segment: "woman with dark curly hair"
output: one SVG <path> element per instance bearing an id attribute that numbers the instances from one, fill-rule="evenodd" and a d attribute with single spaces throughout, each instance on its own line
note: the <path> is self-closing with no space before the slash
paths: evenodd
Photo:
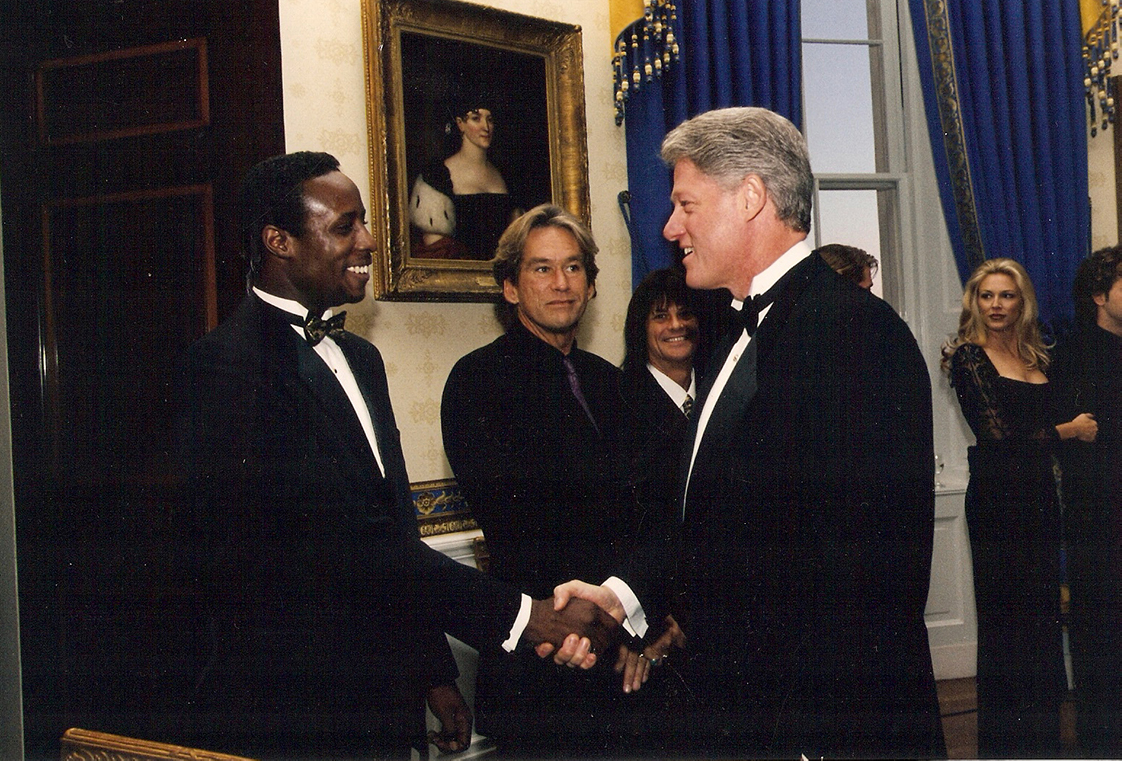
<path id="1" fill-rule="evenodd" d="M 1061 754 L 1059 710 L 1066 689 L 1059 607 L 1060 565 L 1060 517 L 1053 466 L 1055 446 L 1059 439 L 1094 440 L 1098 428 L 1093 416 L 1083 413 L 1057 426 L 1051 422 L 1050 386 L 1045 374 L 1050 360 L 1037 324 L 1037 306 L 1033 286 L 1023 267 L 1009 258 L 984 261 L 966 282 L 958 332 L 943 348 L 943 367 L 948 370 L 964 416 L 978 442 L 969 449 L 970 480 L 966 497 L 966 512 L 973 558 L 978 629 L 977 684 L 979 757 L 1053 757 Z"/>

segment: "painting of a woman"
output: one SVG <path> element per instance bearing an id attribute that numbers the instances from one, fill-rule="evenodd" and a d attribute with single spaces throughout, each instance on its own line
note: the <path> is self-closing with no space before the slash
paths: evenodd
<path id="1" fill-rule="evenodd" d="M 481 261 L 491 260 L 500 234 L 523 209 L 552 199 L 543 61 L 537 57 L 458 40 L 403 33 L 402 46 L 409 190 L 410 258 Z"/>
<path id="2" fill-rule="evenodd" d="M 413 244 L 413 256 L 428 258 L 490 259 L 500 236 L 507 226 L 522 210 L 503 174 L 487 156 L 496 134 L 497 114 L 501 112 L 495 98 L 485 95 L 459 95 L 451 106 L 445 134 L 456 143 L 456 151 L 440 162 L 431 163 L 414 180 L 410 201 L 410 219 L 421 240 Z"/>

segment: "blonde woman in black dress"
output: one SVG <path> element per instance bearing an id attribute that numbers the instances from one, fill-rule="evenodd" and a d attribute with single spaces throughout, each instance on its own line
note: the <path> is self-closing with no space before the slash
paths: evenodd
<path id="1" fill-rule="evenodd" d="M 1098 430 L 1093 416 L 1083 413 L 1056 426 L 1050 418 L 1050 388 L 1046 374 L 1049 358 L 1037 324 L 1037 307 L 1033 285 L 1021 264 L 1001 257 L 983 262 L 966 283 L 958 332 L 943 348 L 943 363 L 977 443 L 969 448 L 970 480 L 966 497 L 966 512 L 973 558 L 978 627 L 978 752 L 981 757 L 1047 757 L 1060 755 L 1059 708 L 1066 690 L 1059 611 L 1060 559 L 1060 518 L 1053 467 L 1055 442 L 1073 437 L 1092 442 Z"/>

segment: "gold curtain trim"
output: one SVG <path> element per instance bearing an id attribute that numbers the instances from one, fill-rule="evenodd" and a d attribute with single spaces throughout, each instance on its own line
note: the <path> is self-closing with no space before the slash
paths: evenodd
<path id="1" fill-rule="evenodd" d="M 624 26 L 615 38 L 613 44 L 613 63 L 614 95 L 617 126 L 622 123 L 630 93 L 659 78 L 670 65 L 679 58 L 679 44 L 674 35 L 673 26 L 677 19 L 677 11 L 673 0 L 642 0 L 642 16 Z M 621 9 L 615 8 L 613 0 L 612 15 L 612 27 L 624 20 Z"/>
<path id="2" fill-rule="evenodd" d="M 973 192 L 970 166 L 966 148 L 965 132 L 961 116 L 948 10 L 945 0 L 925 0 L 924 5 L 940 121 L 943 132 L 943 142 L 949 166 L 956 213 L 963 236 L 967 262 L 972 271 L 987 258 L 981 237 L 976 204 Z"/>
<path id="3" fill-rule="evenodd" d="M 644 15 L 644 5 L 643 0 L 610 0 L 609 6 L 611 39 L 614 41 L 626 27 Z"/>
<path id="4" fill-rule="evenodd" d="M 1088 107 L 1091 137 L 1096 136 L 1100 126 L 1104 130 L 1114 121 L 1115 103 L 1108 85 L 1112 62 L 1119 54 L 1117 19 L 1119 12 L 1119 0 L 1080 0 L 1080 11 L 1083 34 L 1082 51 L 1085 69 L 1084 84 Z"/>

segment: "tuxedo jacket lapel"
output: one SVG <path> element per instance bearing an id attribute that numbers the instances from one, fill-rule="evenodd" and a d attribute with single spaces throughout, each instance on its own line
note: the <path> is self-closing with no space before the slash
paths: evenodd
<path id="1" fill-rule="evenodd" d="M 694 486 L 700 486 L 708 480 L 709 474 L 727 471 L 732 459 L 737 456 L 733 445 L 736 438 L 735 434 L 756 392 L 757 339 L 753 338 L 748 344 L 736 364 L 712 410 L 699 446 L 687 487 L 685 511 L 685 520 L 695 520 L 707 514 L 712 505 L 704 504 L 705 500 L 688 500 Z M 684 458 L 683 484 L 685 479 L 697 434 L 697 421 L 691 418 L 690 434 L 687 439 L 689 443 Z M 707 493 L 708 489 L 701 487 L 701 493 Z"/>
<path id="2" fill-rule="evenodd" d="M 690 494 L 712 495 L 708 484 L 713 475 L 723 473 L 734 467 L 734 460 L 738 457 L 737 432 L 756 392 L 756 339 L 749 341 L 709 415 L 690 477 L 686 497 L 686 521 L 701 520 L 714 506 L 708 497 L 690 499 Z M 690 421 L 692 431 L 687 458 L 692 455 L 693 443 L 697 437 L 697 422 Z"/>
<path id="3" fill-rule="evenodd" d="M 799 299 L 820 267 L 826 266 L 818 256 L 812 255 L 798 264 L 784 277 L 786 281 L 752 339 L 741 356 L 712 411 L 694 463 L 694 472 L 688 481 L 691 486 L 699 475 L 703 478 L 705 473 L 726 470 L 730 465 L 730 458 L 737 456 L 732 445 L 757 391 L 757 366 L 771 349 Z M 727 334 L 714 354 L 713 371 L 704 380 L 699 390 L 698 411 L 702 408 L 736 338 L 735 334 Z M 692 416 L 680 470 L 682 483 L 686 485 L 700 414 Z M 704 513 L 710 506 L 696 503 L 686 505 L 686 515 L 696 517 Z"/>
<path id="4" fill-rule="evenodd" d="M 716 430 L 725 430 L 736 423 L 743 415 L 756 392 L 756 372 L 758 341 L 755 337 L 748 344 L 733 370 L 720 396 L 717 400 L 707 426 L 707 431 L 717 426 Z"/>
<path id="5" fill-rule="evenodd" d="M 408 475 L 398 431 L 386 385 L 384 365 L 375 347 L 367 342 L 349 333 L 344 333 L 337 341 L 346 358 L 369 411 L 385 477 L 394 491 L 397 517 L 402 526 L 416 530 L 415 516 Z M 378 474 L 377 465 L 371 452 L 368 468 L 370 474 Z"/>
<path id="6" fill-rule="evenodd" d="M 266 347 L 274 347 L 278 357 L 280 376 L 290 402 L 296 409 L 295 419 L 303 420 L 322 439 L 334 442 L 335 459 L 339 462 L 340 472 L 355 478 L 371 478 L 378 473 L 377 465 L 360 422 L 348 397 L 332 371 L 313 349 L 292 329 L 285 315 L 265 304 L 266 309 L 277 312 L 276 320 L 266 314 L 267 326 Z"/>
<path id="7" fill-rule="evenodd" d="M 787 281 L 778 294 L 771 308 L 760 325 L 753 342 L 758 343 L 757 352 L 757 361 L 762 362 L 774 346 L 776 338 L 788 320 L 796 304 L 820 268 L 828 266 L 817 254 L 813 254 L 797 264 L 785 277 Z"/>
<path id="8" fill-rule="evenodd" d="M 681 482 L 684 483 L 692 454 L 692 445 L 696 438 L 699 420 L 705 404 L 715 382 L 716 377 L 725 363 L 731 350 L 737 339 L 737 334 L 730 330 L 725 332 L 710 358 L 708 365 L 711 371 L 701 378 L 697 391 L 697 398 L 694 403 L 694 412 L 689 417 L 686 440 L 690 445 L 687 449 L 680 465 Z"/>
<path id="9" fill-rule="evenodd" d="M 305 386 L 310 395 L 310 400 L 321 408 L 323 418 L 326 422 L 324 427 L 341 432 L 341 440 L 352 442 L 366 439 L 360 423 L 346 394 L 333 372 L 311 347 L 305 344 L 297 350 L 299 381 Z"/>
<path id="10" fill-rule="evenodd" d="M 735 334 L 727 330 L 710 358 L 709 365 L 711 372 L 703 376 L 697 390 L 697 399 L 695 400 L 693 414 L 690 415 L 685 438 L 685 445 L 682 451 L 679 464 L 679 483 L 685 489 L 690 471 L 690 463 L 693 458 L 694 444 L 697 437 L 699 421 L 716 378 L 724 364 L 735 341 Z M 685 497 L 685 492 L 678 495 L 678 504 L 681 505 Z"/>
<path id="11" fill-rule="evenodd" d="M 371 418 L 376 441 L 387 478 L 392 477 L 397 455 L 400 451 L 400 442 L 388 399 L 381 399 L 375 392 L 379 385 L 373 371 L 374 366 L 370 358 L 364 351 L 359 339 L 345 333 L 337 342 L 345 356 L 364 399 Z"/>

